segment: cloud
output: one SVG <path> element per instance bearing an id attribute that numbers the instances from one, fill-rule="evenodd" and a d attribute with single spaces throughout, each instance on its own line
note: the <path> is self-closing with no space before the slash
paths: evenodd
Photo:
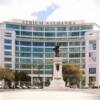
<path id="1" fill-rule="evenodd" d="M 42 1 L 38 0 L 0 0 L 0 21 L 3 21 L 11 19 L 21 19 L 36 20 L 34 19 L 41 20 L 56 21 L 60 21 L 77 20 L 82 20 L 93 21 L 99 23 L 100 23 L 100 0 L 40 0 Z"/>
<path id="2" fill-rule="evenodd" d="M 66 0 L 63 0 L 63 2 L 59 0 L 59 7 L 60 5 L 59 9 L 56 10 L 52 15 L 47 18 L 47 20 L 52 21 L 50 20 L 55 21 L 59 21 L 74 20 L 85 20 L 91 22 L 95 22 L 100 23 L 100 12 L 99 14 L 100 10 L 100 3 L 98 7 L 96 3 L 94 3 L 98 0 L 68 0 L 70 1 Z"/>
<path id="3" fill-rule="evenodd" d="M 55 10 L 59 8 L 58 5 L 54 4 L 53 4 L 49 6 L 44 10 L 41 10 L 37 12 L 33 12 L 32 15 L 33 16 L 35 16 L 37 20 L 41 21 L 40 20 L 42 21 L 47 19 Z"/>

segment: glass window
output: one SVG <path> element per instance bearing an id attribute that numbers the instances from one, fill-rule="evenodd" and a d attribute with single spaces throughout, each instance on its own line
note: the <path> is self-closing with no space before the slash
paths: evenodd
<path id="1" fill-rule="evenodd" d="M 96 68 L 89 68 L 89 74 L 96 74 Z"/>
<path id="2" fill-rule="evenodd" d="M 33 48 L 32 51 L 35 52 L 43 52 L 43 48 Z"/>
<path id="3" fill-rule="evenodd" d="M 80 42 L 69 42 L 69 46 L 80 46 Z"/>
<path id="4" fill-rule="evenodd" d="M 12 59 L 7 57 L 3 59 L 6 61 L 11 61 Z"/>
<path id="5" fill-rule="evenodd" d="M 12 49 L 12 46 L 6 45 L 5 44 L 4 49 Z"/>
<path id="6" fill-rule="evenodd" d="M 67 36 L 67 32 L 59 32 L 58 31 L 57 36 Z"/>
<path id="7" fill-rule="evenodd" d="M 79 36 L 80 35 L 79 32 L 71 32 L 70 31 L 69 36 Z"/>
<path id="8" fill-rule="evenodd" d="M 25 69 L 31 69 L 31 65 L 22 64 L 21 63 L 20 68 Z"/>
<path id="9" fill-rule="evenodd" d="M 15 41 L 15 44 L 18 45 L 21 43 L 19 41 Z"/>
<path id="10" fill-rule="evenodd" d="M 82 31 L 81 34 L 81 36 L 85 36 L 85 31 Z"/>
<path id="11" fill-rule="evenodd" d="M 20 62 L 25 63 L 30 63 L 31 61 L 31 59 L 20 59 Z"/>
<path id="12" fill-rule="evenodd" d="M 36 58 L 43 58 L 43 53 L 33 53 L 33 57 Z"/>
<path id="13" fill-rule="evenodd" d="M 45 69 L 53 69 L 53 65 L 45 65 Z"/>
<path id="14" fill-rule="evenodd" d="M 42 27 L 34 27 L 34 29 L 33 27 L 34 31 L 44 31 L 44 28 Z"/>
<path id="15" fill-rule="evenodd" d="M 47 70 L 46 69 L 45 74 L 53 74 L 53 71 L 51 70 Z"/>
<path id="16" fill-rule="evenodd" d="M 66 27 L 58 27 L 57 30 L 60 31 L 66 31 Z"/>
<path id="17" fill-rule="evenodd" d="M 23 51 L 31 51 L 31 48 L 27 47 L 20 47 L 20 50 Z"/>
<path id="18" fill-rule="evenodd" d="M 53 48 L 45 48 L 45 51 L 48 52 L 53 52 Z"/>
<path id="19" fill-rule="evenodd" d="M 11 68 L 12 66 L 12 64 L 5 64 L 5 68 Z"/>
<path id="20" fill-rule="evenodd" d="M 45 32 L 45 36 L 50 37 L 48 36 L 52 37 L 50 36 L 55 36 L 55 33 L 47 32 Z"/>
<path id="21" fill-rule="evenodd" d="M 5 33 L 5 37 L 11 37 L 13 35 L 11 33 L 7 32 Z"/>
<path id="22" fill-rule="evenodd" d="M 89 40 L 89 49 L 92 50 L 96 50 L 96 40 Z"/>
<path id="23" fill-rule="evenodd" d="M 55 28 L 53 27 L 45 27 L 45 31 L 55 31 Z"/>
<path id="24" fill-rule="evenodd" d="M 42 32 L 33 32 L 33 36 L 43 36 L 45 34 Z"/>
<path id="25" fill-rule="evenodd" d="M 33 46 L 43 46 L 45 44 L 42 42 L 33 42 Z"/>
<path id="26" fill-rule="evenodd" d="M 55 46 L 55 42 L 45 42 L 45 46 Z"/>
<path id="27" fill-rule="evenodd" d="M 32 32 L 21 31 L 21 36 L 28 36 L 26 37 L 32 36 Z"/>
<path id="28" fill-rule="evenodd" d="M 31 42 L 22 41 L 21 40 L 20 45 L 27 46 L 31 46 Z"/>
<path id="29" fill-rule="evenodd" d="M 5 38 L 4 43 L 9 44 L 13 43 L 12 42 L 12 40 L 8 39 L 6 39 Z"/>
<path id="30" fill-rule="evenodd" d="M 16 31 L 16 35 L 20 35 L 20 31 Z"/>
<path id="31" fill-rule="evenodd" d="M 32 26 L 27 26 L 29 25 L 25 26 L 27 25 L 23 25 L 22 24 L 21 29 L 28 30 L 32 30 Z"/>
<path id="32" fill-rule="evenodd" d="M 11 29 L 20 29 L 20 25 L 10 24 L 6 24 L 6 28 Z"/>
<path id="33" fill-rule="evenodd" d="M 12 53 L 8 51 L 5 51 L 4 54 L 8 56 L 8 55 L 12 55 Z"/>
<path id="34" fill-rule="evenodd" d="M 20 57 L 31 57 L 31 53 L 20 53 Z"/>
<path id="35" fill-rule="evenodd" d="M 72 53 L 70 54 L 69 55 L 70 58 L 75 58 L 80 57 L 80 53 Z"/>

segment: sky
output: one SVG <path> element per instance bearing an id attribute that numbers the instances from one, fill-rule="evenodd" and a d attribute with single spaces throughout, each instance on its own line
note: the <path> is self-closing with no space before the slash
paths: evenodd
<path id="1" fill-rule="evenodd" d="M 0 22 L 5 21 L 12 19 L 20 19 L 29 20 L 46 21 L 63 21 L 80 20 L 85 20 L 89 22 L 95 22 L 99 24 L 100 24 L 100 0 L 0 0 Z"/>

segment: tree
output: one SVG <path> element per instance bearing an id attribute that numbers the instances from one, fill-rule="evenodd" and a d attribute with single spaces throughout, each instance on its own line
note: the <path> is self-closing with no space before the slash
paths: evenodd
<path id="1" fill-rule="evenodd" d="M 6 68 L 0 68 L 0 78 L 5 80 L 9 80 L 9 81 L 14 79 L 14 71 L 10 69 Z"/>
<path id="2" fill-rule="evenodd" d="M 75 84 L 79 85 L 79 82 L 82 81 L 83 77 L 82 79 L 82 74 L 79 68 L 80 67 L 78 67 L 73 64 L 66 64 L 64 65 L 63 66 L 62 71 L 64 80 L 66 83 L 70 83 L 71 86 L 71 84 Z"/>
<path id="3" fill-rule="evenodd" d="M 15 81 L 18 82 L 19 86 L 20 84 L 20 82 L 26 82 L 30 80 L 30 77 L 27 75 L 28 74 L 23 71 L 20 72 L 16 71 L 15 74 Z"/>
<path id="4" fill-rule="evenodd" d="M 0 68 L 0 79 L 3 80 L 3 84 L 2 82 L 3 86 L 3 87 L 7 88 L 5 87 L 10 87 L 11 86 L 11 82 L 14 78 L 14 71 L 10 69 L 6 68 Z"/>

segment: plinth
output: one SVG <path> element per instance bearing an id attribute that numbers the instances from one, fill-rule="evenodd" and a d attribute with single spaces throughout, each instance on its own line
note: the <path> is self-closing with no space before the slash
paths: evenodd
<path id="1" fill-rule="evenodd" d="M 60 89 L 65 88 L 65 83 L 63 79 L 62 72 L 62 59 L 59 57 L 55 57 L 53 61 L 53 79 L 50 83 L 50 84 L 49 88 L 53 89 L 51 88 L 56 89 Z"/>

